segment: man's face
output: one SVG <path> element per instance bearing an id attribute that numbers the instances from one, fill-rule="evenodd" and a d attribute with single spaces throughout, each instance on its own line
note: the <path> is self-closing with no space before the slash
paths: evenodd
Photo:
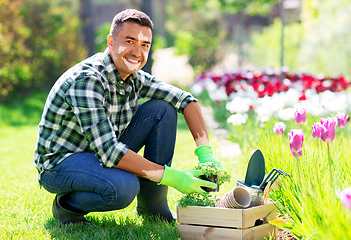
<path id="1" fill-rule="evenodd" d="M 110 54 L 115 65 L 122 78 L 125 79 L 131 74 L 136 72 L 140 70 L 146 63 L 151 45 L 152 35 L 152 31 L 149 27 L 143 26 L 133 22 L 125 22 L 122 26 L 118 32 L 116 36 L 109 35 L 107 38 L 108 46 Z"/>

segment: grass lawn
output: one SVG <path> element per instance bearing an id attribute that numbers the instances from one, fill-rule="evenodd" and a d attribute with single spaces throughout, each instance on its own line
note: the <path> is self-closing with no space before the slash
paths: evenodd
<path id="1" fill-rule="evenodd" d="M 177 223 L 170 224 L 154 219 L 143 219 L 135 214 L 136 201 L 123 210 L 103 213 L 89 213 L 86 218 L 92 223 L 92 227 L 88 228 L 81 226 L 62 226 L 52 217 L 51 206 L 54 196 L 43 189 L 39 189 L 37 181 L 37 173 L 33 161 L 33 153 L 35 146 L 37 134 L 37 126 L 32 123 L 28 125 L 23 123 L 27 120 L 23 118 L 16 125 L 0 122 L 0 154 L 1 158 L 0 165 L 0 239 L 118 239 L 182 239 L 177 230 Z M 195 145 L 182 117 L 180 115 L 175 155 L 173 163 L 173 167 L 180 170 L 192 169 L 197 164 L 197 160 L 193 153 Z M 219 150 L 219 142 L 211 136 L 215 156 L 220 159 L 224 167 L 232 176 L 232 182 L 224 185 L 216 195 L 221 196 L 234 187 L 236 178 L 244 179 L 244 164 L 238 164 L 243 161 L 239 158 L 227 159 L 222 159 Z M 177 203 L 182 195 L 170 187 L 168 200 L 170 206 L 175 212 Z M 2 114 L 4 119 L 4 110 Z"/>

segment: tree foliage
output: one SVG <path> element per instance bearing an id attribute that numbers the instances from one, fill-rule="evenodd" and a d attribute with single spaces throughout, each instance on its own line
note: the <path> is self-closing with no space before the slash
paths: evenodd
<path id="1" fill-rule="evenodd" d="M 168 7 L 167 12 L 169 16 L 178 16 L 176 17 L 171 17 L 167 19 L 166 26 L 168 34 L 172 38 L 167 41 L 176 47 L 176 53 L 188 55 L 191 64 L 197 73 L 212 67 L 218 60 L 216 54 L 219 50 L 221 41 L 219 36 L 222 34 L 225 27 L 222 21 L 219 7 L 216 5 L 217 1 L 209 1 L 204 1 L 201 8 L 191 4 L 192 1 L 187 5 L 181 2 L 172 2 L 172 7 Z"/>
<path id="2" fill-rule="evenodd" d="M 265 68 L 270 67 L 274 69 L 279 69 L 280 67 L 281 41 L 281 31 L 282 25 L 280 19 L 275 19 L 272 25 L 264 28 L 263 29 L 262 33 L 253 33 L 251 40 L 252 42 L 249 48 L 248 61 L 256 66 Z M 301 24 L 297 23 L 292 23 L 285 26 L 284 31 L 285 40 L 284 41 L 284 53 L 285 57 L 284 61 L 284 65 L 289 66 L 290 70 L 296 70 L 300 68 L 299 59 L 301 39 L 303 35 L 303 30 Z"/>
<path id="3" fill-rule="evenodd" d="M 267 14 L 269 11 L 279 0 L 218 0 L 220 4 L 221 8 L 221 10 L 225 12 L 236 13 L 244 11 L 248 12 L 250 14 Z M 195 1 L 200 1 L 198 0 L 192 0 Z"/>
<path id="4" fill-rule="evenodd" d="M 23 16 L 20 15 L 20 11 L 22 2 L 21 0 L 4 0 L 0 2 L 1 15 L 0 13 L 0 97 L 7 96 L 19 82 L 26 82 L 31 78 L 32 73 L 29 66 L 23 64 L 32 52 L 26 47 L 25 42 L 30 36 L 31 32 L 24 24 Z"/>
<path id="5" fill-rule="evenodd" d="M 167 20 L 167 28 L 175 37 L 174 44 L 179 54 L 185 54 L 189 56 L 190 64 L 194 67 L 196 72 L 200 72 L 212 67 L 217 63 L 223 60 L 223 56 L 229 51 L 233 49 L 234 44 L 228 41 L 229 30 L 230 26 L 227 18 L 229 14 L 245 12 L 247 14 L 255 14 L 257 13 L 264 14 L 268 13 L 271 8 L 278 0 L 261 0 L 257 1 L 253 0 L 210 0 L 206 1 L 198 0 L 188 0 L 188 4 L 172 2 L 172 8 L 168 7 L 168 15 L 174 17 Z"/>
<path id="6" fill-rule="evenodd" d="M 347 75 L 351 78 L 351 17 L 351 2 L 348 0 L 341 0 L 337 1 L 329 0 L 305 0 L 302 11 L 302 26 L 304 34 L 301 43 L 301 51 L 300 60 L 302 65 L 306 67 L 311 71 L 316 72 L 322 72 L 329 75 Z"/>
<path id="7" fill-rule="evenodd" d="M 86 50 L 80 36 L 80 27 L 79 16 L 77 13 L 77 1 L 59 0 L 61 1 L 49 0 L 4 0 L 0 2 L 0 66 L 0 101 L 10 97 L 10 93 L 19 92 L 23 93 L 32 91 L 34 89 L 48 89 L 65 70 L 86 57 Z"/>
<path id="8" fill-rule="evenodd" d="M 351 20 L 349 16 L 351 15 L 351 2 L 346 0 L 337 1 L 327 0 L 304 0 L 302 10 L 301 22 L 286 25 L 284 32 L 285 36 L 284 41 L 285 61 L 284 65 L 295 71 L 307 71 L 314 74 L 322 73 L 328 76 L 334 76 L 343 75 L 351 78 L 351 71 L 350 67 L 351 61 Z M 250 53 L 248 61 L 260 66 L 268 66 L 279 70 L 279 63 L 281 28 L 281 22 L 277 19 L 273 24 L 265 28 L 261 34 L 257 33 L 253 35 L 250 49 Z"/>

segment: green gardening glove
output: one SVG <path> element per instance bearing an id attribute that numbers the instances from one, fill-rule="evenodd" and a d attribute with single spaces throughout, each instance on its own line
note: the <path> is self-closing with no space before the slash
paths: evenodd
<path id="1" fill-rule="evenodd" d="M 200 187 L 216 188 L 217 186 L 216 184 L 208 181 L 202 180 L 196 177 L 196 176 L 203 175 L 203 171 L 201 170 L 191 170 L 181 171 L 165 166 L 165 169 L 163 177 L 160 183 L 158 184 L 166 185 L 172 187 L 176 189 L 180 192 L 184 194 L 197 193 L 207 193 Z"/>
<path id="2" fill-rule="evenodd" d="M 215 163 L 218 168 L 223 170 L 223 168 L 219 160 L 216 159 L 213 155 L 212 149 L 210 146 L 206 145 L 202 145 L 202 146 L 197 147 L 194 152 L 196 156 L 197 156 L 200 163 L 212 162 Z"/>

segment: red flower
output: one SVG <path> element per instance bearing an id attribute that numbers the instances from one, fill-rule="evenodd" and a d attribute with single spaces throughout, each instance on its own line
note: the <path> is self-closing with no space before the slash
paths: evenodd
<path id="1" fill-rule="evenodd" d="M 260 84 L 256 82 L 257 83 L 253 83 L 252 85 L 253 89 L 257 92 L 259 90 Z"/>
<path id="2" fill-rule="evenodd" d="M 316 90 L 318 94 L 327 90 L 327 88 L 321 83 L 317 83 L 315 87 L 315 91 Z"/>
<path id="3" fill-rule="evenodd" d="M 264 90 L 262 91 L 256 92 L 258 93 L 258 97 L 261 98 L 263 98 L 265 95 L 265 91 Z"/>
<path id="4" fill-rule="evenodd" d="M 226 93 L 228 96 L 232 93 L 237 91 L 232 87 L 226 87 Z"/>
<path id="5" fill-rule="evenodd" d="M 271 97 L 275 93 L 275 89 L 274 89 L 273 85 L 270 85 L 270 84 L 266 86 L 265 91 L 267 94 L 267 95 Z"/>
<path id="6" fill-rule="evenodd" d="M 300 97 L 299 98 L 300 101 L 303 101 L 307 99 L 305 93 L 305 91 L 303 90 Z"/>
<path id="7" fill-rule="evenodd" d="M 284 84 L 283 87 L 283 91 L 288 91 L 290 89 L 289 85 Z"/>

